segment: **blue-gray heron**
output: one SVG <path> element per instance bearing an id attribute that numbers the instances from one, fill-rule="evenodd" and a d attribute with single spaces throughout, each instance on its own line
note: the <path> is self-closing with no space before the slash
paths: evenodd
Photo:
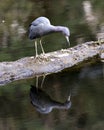
<path id="1" fill-rule="evenodd" d="M 31 23 L 29 27 L 29 37 L 31 40 L 34 39 L 40 38 L 45 35 L 56 32 L 61 32 L 65 37 L 68 43 L 69 43 L 69 40 L 70 32 L 68 28 L 68 27 L 61 26 L 57 26 L 51 25 L 51 24 L 48 18 L 44 17 L 40 17 L 38 18 Z M 38 56 L 37 47 L 37 40 L 35 40 L 35 46 L 36 54 L 36 58 Z M 39 42 L 40 44 L 43 55 L 45 53 L 41 42 L 41 38 Z"/>

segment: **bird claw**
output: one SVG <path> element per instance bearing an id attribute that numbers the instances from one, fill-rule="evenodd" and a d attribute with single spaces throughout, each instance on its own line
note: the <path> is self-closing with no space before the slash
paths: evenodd
<path id="1" fill-rule="evenodd" d="M 36 61 L 41 62 L 43 61 L 42 57 L 38 55 L 37 55 L 34 57 Z"/>
<path id="2" fill-rule="evenodd" d="M 44 57 L 45 57 L 45 53 L 42 53 L 41 56 Z"/>
<path id="3" fill-rule="evenodd" d="M 35 55 L 37 56 L 34 56 L 35 60 L 39 60 L 40 59 L 39 55 Z"/>

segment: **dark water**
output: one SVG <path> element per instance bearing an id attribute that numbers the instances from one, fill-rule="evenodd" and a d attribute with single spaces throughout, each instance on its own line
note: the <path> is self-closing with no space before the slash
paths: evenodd
<path id="1" fill-rule="evenodd" d="M 36 78 L 13 82 L 13 83 L 0 87 L 0 130 L 65 130 L 104 130 L 104 105 L 103 101 L 104 97 L 104 73 L 104 67 L 102 62 L 98 62 L 93 64 L 89 64 L 85 66 L 79 70 L 67 71 L 47 76 L 44 81 L 43 87 L 41 88 L 42 77 L 39 78 L 39 88 L 42 89 L 37 91 L 31 88 L 31 85 L 35 86 L 36 82 Z M 28 27 L 32 20 L 40 16 L 45 16 L 49 18 L 54 25 L 63 25 L 69 27 L 71 32 L 70 40 L 71 46 L 84 42 L 93 40 L 97 40 L 98 38 L 102 38 L 102 34 L 104 33 L 104 8 L 104 4 L 103 0 L 99 0 L 86 2 L 82 0 L 72 1 L 74 0 L 59 0 L 55 1 L 39 0 L 20 0 L 16 1 L 8 0 L 1 0 L 0 3 L 0 62 L 5 61 L 17 60 L 18 59 L 27 56 L 31 56 L 35 54 L 33 41 L 28 40 Z M 43 45 L 46 52 L 62 49 L 60 48 L 67 48 L 68 46 L 64 37 L 60 34 L 53 34 L 43 38 Z M 70 94 L 70 102 L 68 99 Z M 38 49 L 40 53 L 40 48 L 38 48 Z"/>

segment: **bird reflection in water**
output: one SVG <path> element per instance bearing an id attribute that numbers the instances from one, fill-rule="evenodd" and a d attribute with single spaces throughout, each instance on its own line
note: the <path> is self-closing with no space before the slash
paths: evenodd
<path id="1" fill-rule="evenodd" d="M 35 107 L 38 112 L 45 114 L 49 113 L 53 110 L 52 109 L 56 108 L 57 109 L 69 109 L 71 106 L 70 95 L 68 98 L 66 101 L 67 102 L 61 103 L 52 99 L 46 92 L 39 88 L 37 89 L 35 86 L 31 85 L 30 92 L 30 97 L 32 105 Z"/>

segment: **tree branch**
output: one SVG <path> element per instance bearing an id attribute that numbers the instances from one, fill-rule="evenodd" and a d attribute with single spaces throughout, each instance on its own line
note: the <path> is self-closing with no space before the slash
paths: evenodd
<path id="1" fill-rule="evenodd" d="M 39 55 L 39 58 L 30 57 L 26 57 L 18 60 L 17 61 L 9 62 L 1 62 L 0 65 L 0 85 L 3 85 L 13 81 L 27 78 L 39 75 L 46 74 L 55 73 L 63 70 L 64 69 L 72 67 L 79 64 L 88 59 L 98 55 L 103 57 L 104 59 L 104 40 L 99 41 L 94 41 L 88 42 L 81 44 L 78 45 L 74 47 L 66 49 L 63 49 L 58 51 L 47 53 L 44 55 Z"/>

